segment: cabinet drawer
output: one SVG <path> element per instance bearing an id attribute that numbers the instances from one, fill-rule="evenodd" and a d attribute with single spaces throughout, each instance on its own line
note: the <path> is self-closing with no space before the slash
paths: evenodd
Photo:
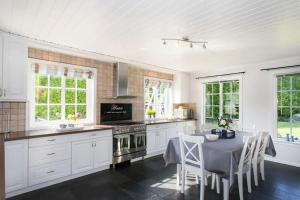
<path id="1" fill-rule="evenodd" d="M 66 144 L 61 144 L 51 145 L 43 147 L 39 147 L 29 148 L 29 166 L 33 166 L 58 161 L 69 159 L 71 158 L 71 142 L 70 142 Z"/>
<path id="2" fill-rule="evenodd" d="M 71 141 L 71 136 L 69 135 L 62 135 L 60 136 L 43 137 L 39 138 L 29 139 L 29 147 L 36 147 L 50 145 L 66 143 Z"/>
<path id="3" fill-rule="evenodd" d="M 158 124 L 156 125 L 147 125 L 147 130 L 154 130 L 163 129 L 168 127 L 168 124 Z"/>
<path id="4" fill-rule="evenodd" d="M 29 170 L 29 185 L 33 185 L 41 183 L 59 178 L 70 175 L 71 173 L 71 161 L 69 160 L 64 160 L 66 161 L 61 161 L 53 163 L 41 165 L 34 167 L 30 167 Z"/>
<path id="5" fill-rule="evenodd" d="M 104 130 L 102 131 L 97 131 L 87 132 L 76 134 L 72 134 L 72 141 L 88 140 L 97 138 L 108 137 L 112 137 L 112 130 Z"/>

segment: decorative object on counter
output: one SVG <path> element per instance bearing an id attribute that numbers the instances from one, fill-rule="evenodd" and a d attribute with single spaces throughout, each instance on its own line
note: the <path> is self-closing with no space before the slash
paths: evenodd
<path id="1" fill-rule="evenodd" d="M 147 110 L 147 114 L 151 120 L 152 117 L 153 118 L 155 118 L 156 114 L 156 111 L 151 108 Z"/>
<path id="2" fill-rule="evenodd" d="M 59 127 L 61 129 L 67 128 L 67 124 L 60 124 Z"/>
<path id="3" fill-rule="evenodd" d="M 68 123 L 69 121 L 68 127 L 74 128 L 75 126 L 74 122 L 78 121 L 79 120 L 80 120 L 81 115 L 78 113 L 72 115 L 68 115 L 67 120 L 68 118 Z"/>

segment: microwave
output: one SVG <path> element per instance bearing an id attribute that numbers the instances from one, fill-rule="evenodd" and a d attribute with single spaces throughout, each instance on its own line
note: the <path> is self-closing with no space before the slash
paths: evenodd
<path id="1" fill-rule="evenodd" d="M 178 108 L 179 109 L 174 109 L 174 117 L 178 119 L 193 119 L 193 113 L 192 109 Z"/>

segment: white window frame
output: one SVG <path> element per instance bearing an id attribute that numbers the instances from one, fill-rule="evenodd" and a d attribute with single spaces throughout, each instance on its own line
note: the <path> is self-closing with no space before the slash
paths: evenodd
<path id="1" fill-rule="evenodd" d="M 95 124 L 96 118 L 96 111 L 97 105 L 96 107 L 97 97 L 97 68 L 83 67 L 79 66 L 70 64 L 59 63 L 50 61 L 46 61 L 35 59 L 30 58 L 28 64 L 28 90 L 27 95 L 28 93 L 29 104 L 27 107 L 28 119 L 29 119 L 26 126 L 29 130 L 49 128 L 58 127 L 58 125 L 64 123 L 68 123 L 67 119 L 63 120 L 44 121 L 38 122 L 35 121 L 35 73 L 32 68 L 32 64 L 36 63 L 53 65 L 64 68 L 66 67 L 70 69 L 74 68 L 79 69 L 83 69 L 88 70 L 93 72 L 94 76 L 92 79 L 87 79 L 87 84 L 86 91 L 92 94 L 86 96 L 86 103 L 87 107 L 86 114 L 86 119 L 81 119 L 75 123 L 84 125 Z M 65 87 L 64 80 L 66 79 L 62 79 L 62 99 L 64 96 Z M 61 103 L 62 107 L 65 107 L 65 104 Z M 61 116 L 65 115 L 63 112 Z"/>
<path id="2" fill-rule="evenodd" d="M 243 97 L 242 99 L 243 93 L 243 75 L 241 74 L 239 75 L 232 75 L 215 77 L 211 78 L 201 79 L 200 82 L 200 88 L 202 92 L 200 101 L 201 109 L 201 119 L 200 121 L 202 125 L 206 123 L 206 119 L 205 115 L 206 109 L 205 111 L 206 99 L 205 97 L 206 93 L 206 85 L 207 83 L 218 82 L 235 81 L 239 81 L 239 118 L 238 120 L 239 126 L 243 127 Z M 223 98 L 221 94 L 220 99 L 220 103 L 221 101 L 223 105 Z M 221 106 L 220 104 L 220 109 L 222 109 Z"/>
<path id="3" fill-rule="evenodd" d="M 156 78 L 152 77 L 144 76 L 144 80 L 143 84 L 144 88 L 144 100 L 143 104 L 144 116 L 145 121 L 147 118 L 146 119 L 145 100 L 145 96 L 146 92 L 145 85 L 145 80 L 148 79 L 158 81 L 166 82 L 171 83 L 171 93 L 169 99 L 170 102 L 168 102 L 168 112 L 166 116 L 162 118 L 158 118 L 156 115 L 156 119 L 166 119 L 172 116 L 172 105 L 174 101 L 173 99 L 174 89 L 174 81 L 172 80 Z"/>
<path id="4" fill-rule="evenodd" d="M 273 132 L 273 137 L 279 141 L 284 141 L 287 139 L 284 137 L 278 137 L 277 128 L 277 119 L 278 121 L 277 114 L 278 116 L 277 109 L 277 76 L 284 75 L 290 75 L 294 74 L 299 73 L 299 68 L 297 69 L 286 69 L 270 71 L 269 72 L 272 77 L 272 82 L 273 82 L 272 86 L 273 86 L 272 90 L 273 98 Z M 300 141 L 299 141 L 295 143 L 300 143 Z"/>

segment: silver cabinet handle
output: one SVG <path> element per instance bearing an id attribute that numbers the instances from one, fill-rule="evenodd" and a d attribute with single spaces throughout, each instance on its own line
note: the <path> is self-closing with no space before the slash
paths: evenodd
<path id="1" fill-rule="evenodd" d="M 50 156 L 51 155 L 55 155 L 55 153 L 49 153 L 46 155 Z"/>
<path id="2" fill-rule="evenodd" d="M 6 97 L 6 89 L 4 89 L 4 97 Z"/>
<path id="3" fill-rule="evenodd" d="M 57 139 L 48 139 L 49 142 L 55 141 Z"/>
<path id="4" fill-rule="evenodd" d="M 91 136 L 96 136 L 96 134 L 91 134 Z"/>
<path id="5" fill-rule="evenodd" d="M 2 97 L 2 89 L 0 89 L 0 97 Z"/>
<path id="6" fill-rule="evenodd" d="M 56 171 L 52 170 L 50 171 L 48 171 L 47 174 L 54 173 Z"/>

